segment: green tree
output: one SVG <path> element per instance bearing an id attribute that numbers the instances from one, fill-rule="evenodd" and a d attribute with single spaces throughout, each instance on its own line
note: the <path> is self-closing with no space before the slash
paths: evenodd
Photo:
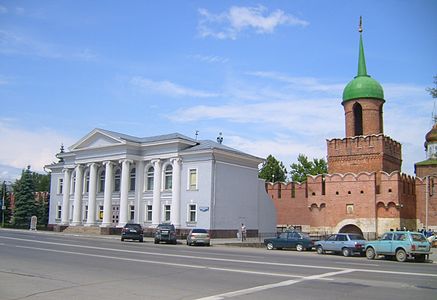
<path id="1" fill-rule="evenodd" d="M 22 227 L 23 226 L 29 226 L 32 215 L 37 215 L 37 209 L 35 201 L 35 187 L 34 183 L 30 169 L 29 165 L 26 170 L 23 170 L 21 178 L 17 180 L 14 186 L 15 200 L 15 208 L 13 216 L 13 222 L 14 226 Z"/>
<path id="2" fill-rule="evenodd" d="M 32 172 L 32 179 L 34 183 L 35 189 L 35 191 L 40 192 L 49 192 L 50 186 L 50 173 L 48 174 L 41 174 L 34 172 Z"/>
<path id="3" fill-rule="evenodd" d="M 437 98 L 437 75 L 435 76 L 434 77 L 434 83 L 436 87 L 432 88 L 428 88 L 426 89 L 430 94 L 433 98 Z"/>
<path id="4" fill-rule="evenodd" d="M 276 158 L 271 155 L 269 155 L 266 160 L 263 164 L 259 172 L 259 178 L 261 178 L 269 182 L 285 182 L 287 178 L 287 171 L 282 162 L 278 161 Z"/>
<path id="5" fill-rule="evenodd" d="M 321 159 L 314 158 L 312 161 L 308 159 L 308 157 L 303 154 L 299 154 L 297 159 L 298 163 L 292 163 L 290 166 L 291 169 L 290 174 L 292 181 L 297 182 L 303 182 L 307 180 L 307 176 L 310 175 L 327 174 L 327 162 L 323 158 Z"/>

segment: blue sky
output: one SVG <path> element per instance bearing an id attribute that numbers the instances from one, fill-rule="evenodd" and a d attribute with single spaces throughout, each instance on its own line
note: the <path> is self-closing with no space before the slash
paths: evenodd
<path id="1" fill-rule="evenodd" d="M 344 137 L 344 114 L 341 100 L 343 88 L 357 73 L 359 36 L 358 29 L 359 15 L 363 16 L 363 37 L 368 73 L 382 84 L 385 93 L 384 118 L 384 133 L 403 144 L 403 172 L 414 175 L 414 163 L 425 159 L 424 136 L 431 127 L 434 101 L 425 89 L 433 86 L 433 76 L 437 74 L 437 1 L 135 1 L 0 1 L 0 178 L 10 178 L 30 163 L 34 171 L 42 171 L 44 165 L 53 162 L 62 142 L 67 148 L 96 127 L 141 137 L 177 132 L 193 137 L 198 129 L 200 139 L 214 139 L 223 131 L 224 144 L 260 157 L 275 156 L 288 167 L 301 152 L 312 158 L 326 158 L 326 139 Z"/>

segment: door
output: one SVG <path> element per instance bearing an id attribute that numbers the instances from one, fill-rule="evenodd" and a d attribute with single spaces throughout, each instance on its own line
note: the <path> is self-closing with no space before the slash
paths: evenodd
<path id="1" fill-rule="evenodd" d="M 112 208 L 112 223 L 114 226 L 118 225 L 119 219 L 119 206 L 117 205 L 113 205 Z"/>
<path id="2" fill-rule="evenodd" d="M 335 248 L 335 243 L 337 235 L 333 234 L 335 235 L 332 235 L 326 240 L 324 250 L 329 251 L 336 251 L 334 250 Z"/>
<path id="3" fill-rule="evenodd" d="M 383 253 L 390 254 L 394 254 L 392 253 L 393 237 L 393 233 L 385 233 L 381 238 L 381 239 L 377 244 L 376 242 L 377 247 L 376 251 L 380 254 L 385 254 Z"/>

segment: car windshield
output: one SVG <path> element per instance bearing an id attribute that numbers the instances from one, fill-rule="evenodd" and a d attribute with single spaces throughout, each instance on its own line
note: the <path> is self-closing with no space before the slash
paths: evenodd
<path id="1" fill-rule="evenodd" d="M 310 239 L 310 237 L 308 233 L 303 233 L 301 232 L 300 234 L 302 238 L 305 238 Z"/>
<path id="2" fill-rule="evenodd" d="M 417 234 L 412 233 L 411 236 L 413 241 L 420 242 L 424 242 L 426 241 L 425 237 L 421 234 L 417 233 Z"/>
<path id="3" fill-rule="evenodd" d="M 360 235 L 356 234 L 358 235 L 349 235 L 350 240 L 364 240 L 364 237 Z"/>
<path id="4" fill-rule="evenodd" d="M 203 229 L 194 229 L 193 228 L 192 233 L 208 233 L 207 230 Z"/>

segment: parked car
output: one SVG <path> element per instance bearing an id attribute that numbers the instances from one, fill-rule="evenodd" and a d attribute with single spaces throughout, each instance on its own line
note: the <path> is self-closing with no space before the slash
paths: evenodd
<path id="1" fill-rule="evenodd" d="M 163 224 L 159 224 L 155 230 L 154 243 L 157 244 L 161 242 L 176 244 L 177 242 L 176 236 L 176 232 L 175 228 L 173 224 L 169 224 L 165 223 Z"/>
<path id="2" fill-rule="evenodd" d="M 391 231 L 383 234 L 379 240 L 370 241 L 365 244 L 366 257 L 369 259 L 373 259 L 379 255 L 382 255 L 391 257 L 395 257 L 397 261 L 402 262 L 406 261 L 407 258 L 413 258 L 417 261 L 422 262 L 426 260 L 428 255 L 431 254 L 431 244 L 428 242 L 423 234 L 418 232 L 400 231 Z"/>
<path id="3" fill-rule="evenodd" d="M 265 239 L 264 242 L 268 250 L 277 249 L 290 248 L 294 248 L 298 251 L 308 250 L 312 249 L 314 243 L 310 238 L 308 234 L 296 231 L 286 231 L 281 233 L 275 238 Z"/>
<path id="4" fill-rule="evenodd" d="M 141 225 L 139 224 L 135 224 L 129 223 L 123 226 L 121 233 L 121 240 L 122 242 L 127 239 L 136 240 L 140 241 L 138 242 L 143 242 L 143 229 Z"/>
<path id="5" fill-rule="evenodd" d="M 364 246 L 366 242 L 362 235 L 353 233 L 339 233 L 328 236 L 325 240 L 315 241 L 315 247 L 318 254 L 322 254 L 327 251 L 336 253 L 340 253 L 346 257 L 351 255 L 356 254 L 364 255 Z"/>
<path id="6" fill-rule="evenodd" d="M 187 245 L 203 245 L 210 246 L 210 236 L 208 230 L 199 228 L 194 228 L 196 229 L 191 229 L 187 237 Z"/>

